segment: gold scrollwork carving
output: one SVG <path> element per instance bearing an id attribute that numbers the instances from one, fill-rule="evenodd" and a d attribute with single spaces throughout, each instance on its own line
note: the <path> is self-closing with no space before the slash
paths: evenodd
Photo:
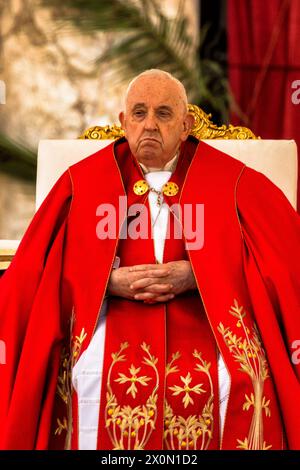
<path id="1" fill-rule="evenodd" d="M 190 113 L 194 116 L 195 122 L 191 134 L 198 139 L 237 139 L 241 140 L 252 139 L 258 139 L 251 130 L 245 127 L 238 126 L 236 127 L 230 124 L 227 127 L 226 125 L 218 126 L 211 121 L 211 114 L 206 114 L 202 109 L 195 105 L 189 104 L 188 107 Z"/>
<path id="2" fill-rule="evenodd" d="M 124 136 L 124 131 L 121 127 L 114 124 L 113 125 L 101 126 L 95 126 L 88 129 L 78 138 L 80 139 L 103 140 L 113 140 L 121 137 Z"/>
<path id="3" fill-rule="evenodd" d="M 218 126 L 211 121 L 211 114 L 207 114 L 199 107 L 189 103 L 188 108 L 189 112 L 194 116 L 195 122 L 191 134 L 198 139 L 236 139 L 240 140 L 253 139 L 258 139 L 250 129 L 240 126 L 227 125 Z M 111 126 L 95 126 L 86 130 L 79 138 L 82 139 L 105 140 L 106 139 L 113 140 L 124 136 L 124 130 L 119 126 L 114 124 Z"/>

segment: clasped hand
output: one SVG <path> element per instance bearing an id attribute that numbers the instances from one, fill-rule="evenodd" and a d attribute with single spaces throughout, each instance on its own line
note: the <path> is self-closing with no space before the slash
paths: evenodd
<path id="1" fill-rule="evenodd" d="M 160 264 L 146 264 L 114 269 L 111 274 L 108 286 L 108 294 L 121 297 L 143 301 L 147 303 L 165 302 L 186 291 L 196 289 L 197 287 L 193 272 L 189 261 L 183 260 Z"/>

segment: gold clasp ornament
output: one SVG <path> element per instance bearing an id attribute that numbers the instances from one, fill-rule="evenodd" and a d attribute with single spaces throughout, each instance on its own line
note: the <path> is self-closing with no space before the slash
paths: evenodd
<path id="1" fill-rule="evenodd" d="M 139 180 L 134 184 L 133 189 L 134 193 L 137 195 L 143 195 L 149 190 L 149 186 L 147 182 L 144 180 Z"/>
<path id="2" fill-rule="evenodd" d="M 168 182 L 164 184 L 162 188 L 162 192 L 167 196 L 174 196 L 178 193 L 179 189 L 179 188 L 177 184 L 173 182 Z"/>
<path id="3" fill-rule="evenodd" d="M 162 194 L 165 194 L 167 196 L 174 196 L 178 193 L 179 189 L 178 185 L 176 183 L 172 182 L 168 182 L 163 185 L 161 190 L 160 191 L 153 188 L 149 186 L 149 184 L 144 180 L 138 180 L 133 186 L 133 190 L 136 195 L 144 195 L 147 191 L 151 191 L 157 194 L 157 206 L 161 206 L 163 202 L 163 199 Z"/>
<path id="4" fill-rule="evenodd" d="M 161 191 L 155 190 L 153 189 L 155 188 L 150 187 L 146 180 L 138 180 L 133 186 L 133 190 L 136 195 L 143 195 L 149 190 L 153 191 L 156 193 L 162 193 L 166 195 L 167 196 L 173 196 L 177 194 L 179 190 L 179 188 L 177 184 L 173 182 L 168 182 L 164 184 Z"/>

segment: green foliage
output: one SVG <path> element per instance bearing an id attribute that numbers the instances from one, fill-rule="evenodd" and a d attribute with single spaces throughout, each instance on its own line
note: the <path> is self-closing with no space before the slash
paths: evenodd
<path id="1" fill-rule="evenodd" d="M 34 181 L 36 177 L 36 153 L 25 146 L 19 143 L 18 143 L 4 135 L 0 133 L 0 171 L 1 171 L 32 181 Z"/>
<path id="2" fill-rule="evenodd" d="M 101 31 L 105 32 L 112 31 L 122 33 L 110 46 L 111 47 L 97 58 L 97 63 L 111 63 L 124 80 L 128 80 L 146 69 L 159 68 L 166 70 L 175 75 L 185 86 L 188 92 L 190 102 L 197 104 L 205 103 L 209 106 L 225 115 L 228 99 L 227 82 L 222 68 L 217 62 L 200 58 L 201 43 L 206 33 L 206 28 L 201 32 L 200 45 L 197 47 L 188 31 L 188 20 L 184 15 L 184 1 L 180 2 L 176 18 L 169 18 L 163 14 L 158 2 L 153 0 L 65 0 L 61 6 L 61 0 L 39 0 L 43 5 L 59 7 L 57 10 L 53 10 L 58 26 L 63 29 L 67 29 L 69 25 L 75 26 L 84 33 L 88 34 Z"/>

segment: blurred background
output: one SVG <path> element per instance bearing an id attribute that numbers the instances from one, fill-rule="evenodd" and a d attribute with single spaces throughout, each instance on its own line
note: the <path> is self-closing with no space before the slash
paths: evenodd
<path id="1" fill-rule="evenodd" d="M 55 139 L 76 138 L 90 126 L 118 123 L 118 115 L 123 106 L 122 98 L 129 80 L 143 70 L 157 67 L 171 72 L 186 85 L 190 102 L 201 106 L 217 124 L 229 123 L 245 125 L 262 138 L 283 139 L 295 139 L 300 149 L 299 125 L 300 113 L 300 0 L 274 0 L 267 2 L 254 0 L 63 0 L 0 0 L 0 239 L 20 239 L 34 213 L 37 146 L 40 139 Z"/>

